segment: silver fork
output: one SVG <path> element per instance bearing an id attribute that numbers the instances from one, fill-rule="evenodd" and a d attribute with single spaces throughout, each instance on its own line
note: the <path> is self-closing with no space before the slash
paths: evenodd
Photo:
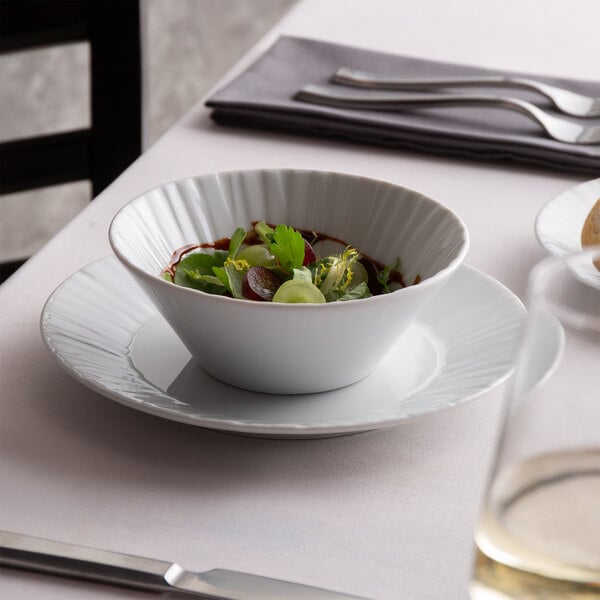
<path id="1" fill-rule="evenodd" d="M 590 97 L 531 79 L 525 78 L 497 76 L 445 77 L 429 78 L 425 79 L 417 78 L 403 78 L 383 76 L 342 67 L 337 70 L 331 78 L 332 82 L 344 85 L 374 89 L 397 90 L 426 90 L 434 88 L 442 88 L 484 86 L 518 88 L 531 90 L 543 95 L 550 100 L 558 110 L 568 115 L 585 118 L 600 117 L 600 98 Z"/>
<path id="2" fill-rule="evenodd" d="M 548 136 L 558 141 L 571 144 L 600 144 L 600 126 L 584 126 L 566 119 L 551 115 L 531 103 L 515 98 L 485 95 L 467 94 L 423 94 L 409 97 L 392 92 L 361 92 L 354 90 L 337 91 L 325 86 L 307 85 L 295 94 L 294 99 L 306 102 L 351 109 L 364 109 L 384 111 L 393 111 L 416 107 L 433 107 L 441 105 L 471 105 L 506 108 L 523 114 L 540 124 Z"/>

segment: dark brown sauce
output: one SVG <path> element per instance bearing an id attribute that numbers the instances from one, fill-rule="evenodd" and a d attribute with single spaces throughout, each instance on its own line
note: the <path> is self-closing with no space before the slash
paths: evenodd
<path id="1" fill-rule="evenodd" d="M 215 241 L 198 244 L 190 244 L 177 249 L 173 253 L 169 263 L 161 272 L 161 276 L 167 274 L 174 278 L 176 267 L 186 254 L 199 249 L 209 249 L 228 251 L 231 239 L 227 237 Z M 385 265 L 361 253 L 360 261 L 368 272 L 368 286 L 373 295 L 383 294 L 383 288 L 377 277 L 377 273 L 385 268 Z M 350 246 L 347 242 L 327 234 L 304 229 L 294 228 L 312 245 L 320 241 L 332 241 L 345 246 Z M 246 236 L 243 243 L 250 245 L 263 243 L 253 229 Z M 401 273 L 397 271 L 391 271 L 389 278 L 392 282 L 398 283 L 403 287 L 407 287 Z M 422 278 L 418 274 L 411 285 L 419 284 Z M 259 221 L 252 221 L 250 225 L 254 228 Z M 273 229 L 275 225 L 267 223 Z"/>
<path id="2" fill-rule="evenodd" d="M 222 238 L 213 242 L 209 242 L 198 244 L 190 244 L 175 250 L 172 255 L 169 264 L 165 267 L 161 273 L 161 275 L 167 274 L 167 273 L 174 277 L 176 267 L 186 254 L 198 249 L 206 249 L 211 248 L 211 249 L 227 251 L 231 242 L 231 238 Z"/>

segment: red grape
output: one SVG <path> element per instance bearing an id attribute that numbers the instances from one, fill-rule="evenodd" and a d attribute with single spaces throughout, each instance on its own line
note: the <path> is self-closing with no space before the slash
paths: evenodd
<path id="1" fill-rule="evenodd" d="M 305 266 L 312 263 L 316 261 L 316 256 L 312 247 L 309 242 L 305 239 L 304 241 L 305 247 L 305 253 L 304 257 L 303 266 Z"/>
<path id="2" fill-rule="evenodd" d="M 261 301 L 270 301 L 281 284 L 281 280 L 273 271 L 261 266 L 256 266 L 250 268 L 244 276 L 242 284 L 242 293 L 247 299 Z"/>

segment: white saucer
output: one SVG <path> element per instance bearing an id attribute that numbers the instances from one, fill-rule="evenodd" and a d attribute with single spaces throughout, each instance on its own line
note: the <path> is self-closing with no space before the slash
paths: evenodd
<path id="1" fill-rule="evenodd" d="M 288 396 L 262 394 L 231 387 L 213 378 L 190 360 L 190 354 L 147 298 L 114 257 L 106 257 L 89 265 L 68 278 L 48 299 L 41 316 L 42 336 L 49 350 L 66 370 L 85 385 L 114 400 L 138 410 L 176 421 L 207 428 L 267 437 L 323 437 L 353 433 L 392 426 L 474 399 L 501 382 L 509 375 L 525 314 L 523 305 L 511 292 L 493 279 L 464 265 L 405 335 L 404 343 L 395 347 L 372 374 L 352 386 L 324 393 Z"/>
<path id="2" fill-rule="evenodd" d="M 556 256 L 561 256 L 582 251 L 581 238 L 581 232 L 585 221 L 592 207 L 600 197 L 600 178 L 577 185 L 557 195 L 542 208 L 536 219 L 535 230 L 538 241 L 547 251 Z M 578 266 L 576 274 L 580 279 L 595 286 L 600 288 L 600 273 L 590 261 L 589 264 Z"/>

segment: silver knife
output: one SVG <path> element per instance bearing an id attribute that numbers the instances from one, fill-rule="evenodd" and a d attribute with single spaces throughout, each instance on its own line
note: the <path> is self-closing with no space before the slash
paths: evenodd
<path id="1" fill-rule="evenodd" d="M 0 531 L 0 565 L 101 582 L 155 592 L 193 596 L 214 600 L 306 600 L 310 599 L 337 600 L 361 600 L 358 596 L 272 578 L 223 569 L 216 569 L 200 573 L 188 572 L 175 563 L 70 544 L 14 533 Z"/>

